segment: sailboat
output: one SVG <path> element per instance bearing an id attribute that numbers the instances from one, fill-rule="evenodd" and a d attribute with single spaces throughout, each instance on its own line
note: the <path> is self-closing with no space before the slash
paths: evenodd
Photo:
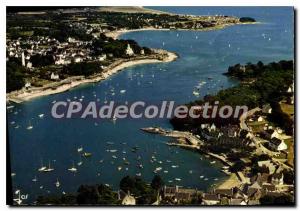
<path id="1" fill-rule="evenodd" d="M 32 182 L 37 182 L 38 181 L 36 175 L 32 180 Z"/>
<path id="2" fill-rule="evenodd" d="M 41 166 L 38 170 L 39 172 L 43 172 L 47 167 L 43 165 L 43 161 L 41 159 Z"/>
<path id="3" fill-rule="evenodd" d="M 201 94 L 199 92 L 195 91 L 193 91 L 193 95 L 195 96 L 199 96 Z"/>
<path id="4" fill-rule="evenodd" d="M 81 155 L 87 158 L 88 157 L 92 156 L 92 153 L 86 152 L 85 152 Z"/>
<path id="5" fill-rule="evenodd" d="M 48 168 L 45 169 L 44 172 L 49 172 L 54 171 L 54 168 L 51 168 L 50 162 L 49 160 L 49 164 Z"/>
<path id="6" fill-rule="evenodd" d="M 29 130 L 33 129 L 33 125 L 32 127 L 30 120 L 29 123 L 29 124 L 27 128 L 25 129 Z"/>
<path id="7" fill-rule="evenodd" d="M 68 171 L 76 173 L 74 172 L 77 172 L 77 168 L 75 166 L 73 161 L 73 166 L 72 167 L 68 169 Z"/>
<path id="8" fill-rule="evenodd" d="M 82 146 L 77 149 L 78 152 L 82 152 L 83 151 L 83 147 Z"/>
<path id="9" fill-rule="evenodd" d="M 115 115 L 113 117 L 113 123 L 115 123 L 117 119 Z"/>
<path id="10" fill-rule="evenodd" d="M 80 166 L 83 164 L 81 157 L 81 155 L 79 155 L 79 163 L 78 161 L 77 165 Z"/>
<path id="11" fill-rule="evenodd" d="M 57 188 L 60 187 L 60 183 L 57 178 L 57 182 L 56 180 L 55 185 Z"/>

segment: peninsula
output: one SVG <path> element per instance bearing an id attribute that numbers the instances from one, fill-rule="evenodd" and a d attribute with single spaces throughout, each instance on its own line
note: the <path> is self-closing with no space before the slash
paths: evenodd
<path id="1" fill-rule="evenodd" d="M 151 49 L 147 47 L 142 47 L 133 40 L 117 40 L 118 36 L 129 31 L 152 30 L 214 30 L 237 24 L 252 23 L 254 19 L 218 15 L 210 16 L 179 15 L 138 7 L 89 7 L 85 8 L 47 9 L 40 11 L 29 12 L 16 11 L 12 8 L 8 8 L 7 27 L 7 101 L 22 102 L 37 97 L 62 92 L 82 84 L 96 82 L 103 80 L 124 68 L 139 64 L 159 62 L 170 62 L 177 58 L 177 54 L 160 49 Z"/>

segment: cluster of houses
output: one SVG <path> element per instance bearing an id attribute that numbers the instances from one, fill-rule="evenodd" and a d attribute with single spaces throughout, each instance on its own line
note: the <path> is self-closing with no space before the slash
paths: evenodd
<path id="1" fill-rule="evenodd" d="M 90 47 L 93 41 L 83 41 L 77 40 L 71 37 L 70 36 L 66 42 L 60 42 L 54 38 L 46 37 L 41 36 L 34 39 L 24 40 L 20 38 L 16 40 L 7 40 L 7 47 L 8 57 L 20 58 L 22 62 L 22 66 L 27 67 L 29 70 L 33 70 L 35 67 L 31 60 L 32 56 L 38 54 L 43 56 L 50 55 L 52 56 L 55 65 L 67 65 L 71 63 L 78 63 L 86 61 L 98 61 L 102 62 L 108 59 L 113 58 L 113 54 L 102 54 L 98 56 L 94 56 Z M 128 44 L 124 54 L 128 56 L 134 56 L 134 52 L 130 45 Z M 59 80 L 60 78 L 58 74 L 51 72 L 49 80 Z M 141 55 L 145 54 L 142 50 Z M 104 66 L 100 67 L 104 69 Z"/>
<path id="2" fill-rule="evenodd" d="M 204 140 L 204 141 L 212 143 L 215 142 L 215 143 L 226 142 L 234 142 L 238 143 L 242 141 L 242 140 L 240 137 L 240 133 L 241 131 L 238 125 L 232 125 L 222 126 L 221 128 L 217 128 L 214 123 L 210 124 L 201 124 L 201 136 Z"/>
<path id="3" fill-rule="evenodd" d="M 265 165 L 271 168 L 273 172 L 272 174 L 268 173 L 259 173 L 251 177 L 247 178 L 247 183 L 241 183 L 241 185 L 237 187 L 223 188 L 213 188 L 211 191 L 204 193 L 195 189 L 190 189 L 184 188 L 177 186 L 170 187 L 164 186 L 162 195 L 163 199 L 173 204 L 178 204 L 186 202 L 189 202 L 193 199 L 197 199 L 201 198 L 201 204 L 204 205 L 260 205 L 260 198 L 264 196 L 281 196 L 286 193 L 293 193 L 294 189 L 293 185 L 288 185 L 284 184 L 284 174 L 280 171 L 283 169 L 270 167 L 271 165 L 266 161 L 261 161 L 259 165 Z"/>
<path id="4" fill-rule="evenodd" d="M 162 198 L 169 203 L 174 204 L 179 204 L 189 202 L 193 199 L 197 199 L 199 203 L 199 198 L 201 199 L 200 203 L 203 205 L 259 205 L 260 203 L 260 198 L 264 196 L 281 196 L 284 192 L 291 193 L 295 190 L 292 185 L 284 185 L 283 180 L 283 173 L 275 173 L 271 176 L 266 173 L 259 173 L 249 179 L 249 183 L 243 184 L 239 187 L 223 188 L 215 188 L 210 191 L 204 193 L 195 189 L 184 188 L 176 186 L 169 187 L 164 185 L 162 193 Z"/>
<path id="5" fill-rule="evenodd" d="M 228 189 L 215 189 L 211 192 L 202 194 L 202 204 L 207 205 L 217 205 L 221 204 L 234 205 L 258 205 L 260 198 L 266 195 L 271 196 L 280 196 L 286 193 L 293 193 L 294 189 L 293 185 L 284 184 L 284 174 L 283 172 L 284 168 L 276 162 L 273 161 L 272 158 L 258 161 L 254 163 L 249 159 L 240 158 L 244 163 L 249 165 L 244 169 L 242 173 L 243 178 L 240 177 L 241 186 Z M 218 141 L 225 137 L 229 140 L 239 142 L 243 139 L 247 139 L 252 140 L 251 145 L 255 146 L 253 139 L 258 136 L 262 140 L 266 141 L 268 149 L 274 152 L 286 152 L 287 146 L 283 139 L 283 131 L 279 128 L 273 128 L 267 125 L 263 131 L 255 135 L 252 131 L 248 131 L 244 137 L 241 137 L 241 128 L 237 125 L 229 125 L 224 127 L 218 128 L 213 124 L 201 124 L 201 137 L 207 142 Z M 253 175 L 251 171 L 254 166 L 258 166 L 263 171 Z M 267 106 L 263 111 L 268 113 L 271 112 L 271 108 Z M 251 118 L 258 118 L 262 116 L 251 116 Z M 226 158 L 226 154 L 222 156 Z M 237 174 L 238 178 L 241 174 Z M 230 170 L 226 169 L 227 173 Z"/>
<path id="6" fill-rule="evenodd" d="M 90 60 L 95 59 L 91 54 L 91 50 L 88 46 L 93 43 L 90 41 L 84 41 L 76 40 L 73 38 L 69 37 L 67 42 L 60 42 L 54 38 L 40 36 L 33 40 L 29 39 L 27 40 L 23 40 L 20 38 L 16 40 L 8 40 L 7 45 L 8 56 L 11 57 L 21 58 L 22 61 L 22 65 L 28 68 L 33 68 L 31 60 L 31 56 L 38 54 L 41 55 L 52 55 L 56 65 L 62 65 L 69 64 L 73 62 L 77 63 L 86 60 Z M 102 55 L 99 59 L 104 59 Z"/>
<path id="7" fill-rule="evenodd" d="M 268 118 L 265 116 L 272 113 L 272 109 L 270 105 L 268 104 L 263 106 L 263 107 L 260 112 L 256 112 L 250 117 L 246 120 L 250 123 L 255 122 L 262 125 L 261 131 L 260 129 L 256 131 L 252 133 L 267 143 L 265 145 L 269 150 L 273 151 L 278 152 L 285 152 L 288 148 L 287 144 L 285 143 L 285 139 L 289 138 L 288 137 L 280 127 L 275 127 L 269 124 L 266 119 Z"/>

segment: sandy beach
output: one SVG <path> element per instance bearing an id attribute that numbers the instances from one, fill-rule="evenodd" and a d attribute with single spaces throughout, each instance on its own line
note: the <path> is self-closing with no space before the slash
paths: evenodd
<path id="1" fill-rule="evenodd" d="M 113 31 L 105 33 L 106 36 L 109 37 L 113 38 L 114 39 L 118 39 L 119 36 L 125 33 L 133 32 L 142 31 L 149 31 L 153 30 L 158 31 L 158 30 L 163 31 L 170 31 L 170 29 L 159 29 L 152 27 L 147 27 L 149 28 L 135 29 L 129 29 L 131 30 L 126 29 Z"/>
<path id="2" fill-rule="evenodd" d="M 141 31 L 174 31 L 174 29 L 158 28 L 150 27 L 146 27 L 148 28 L 134 29 L 124 29 L 120 30 L 112 31 L 105 33 L 106 36 L 114 39 L 118 39 L 118 37 L 125 33 Z M 249 22 L 243 23 L 239 22 L 241 23 L 228 24 L 224 24 L 220 26 L 213 27 L 200 29 L 176 29 L 176 31 L 206 31 L 217 30 L 236 25 L 240 25 L 257 24 L 261 24 L 261 22 L 255 22 L 253 23 Z"/>
<path id="3" fill-rule="evenodd" d="M 231 173 L 230 177 L 216 187 L 219 189 L 229 189 L 234 187 L 238 187 L 241 183 L 238 178 L 236 174 L 232 173 Z"/>
<path id="4" fill-rule="evenodd" d="M 11 101 L 17 103 L 22 103 L 20 102 L 31 100 L 31 99 L 43 96 L 55 94 L 67 91 L 73 88 L 83 84 L 90 83 L 95 83 L 106 79 L 112 75 L 117 73 L 125 68 L 134 66 L 136 65 L 153 63 L 168 62 L 174 61 L 178 57 L 175 53 L 164 51 L 167 56 L 162 60 L 151 58 L 136 58 L 129 61 L 125 60 L 119 60 L 113 63 L 105 69 L 101 73 L 85 78 L 82 76 L 71 77 L 59 82 L 54 82 L 43 87 L 35 87 L 28 90 L 20 90 L 9 93 L 6 96 L 7 101 Z"/>

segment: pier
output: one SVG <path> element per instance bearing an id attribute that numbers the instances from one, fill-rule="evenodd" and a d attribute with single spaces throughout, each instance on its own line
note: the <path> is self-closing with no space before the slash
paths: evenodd
<path id="1" fill-rule="evenodd" d="M 159 127 L 149 127 L 147 128 L 141 128 L 141 130 L 142 130 L 149 133 L 157 134 L 168 137 L 172 137 L 178 139 L 184 139 L 189 145 L 196 146 L 202 145 L 205 143 L 197 137 L 193 135 L 193 134 L 189 132 L 185 132 L 173 130 L 166 130 Z"/>

